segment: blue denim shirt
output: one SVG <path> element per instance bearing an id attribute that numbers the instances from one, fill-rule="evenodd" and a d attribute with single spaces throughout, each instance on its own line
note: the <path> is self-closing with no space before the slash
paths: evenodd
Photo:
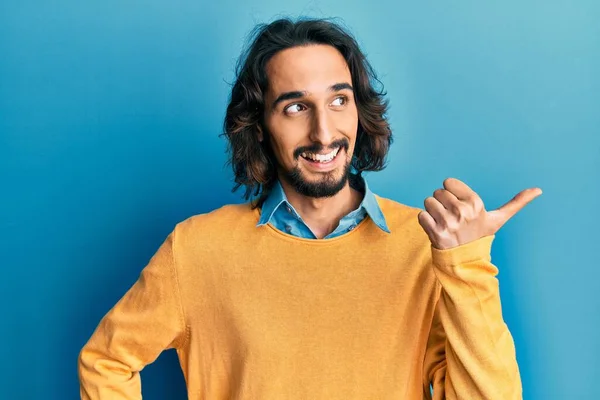
<path id="1" fill-rule="evenodd" d="M 318 239 L 302 219 L 298 213 L 288 201 L 284 191 L 280 183 L 276 182 L 274 186 L 262 205 L 261 214 L 257 227 L 269 223 L 279 230 L 294 236 L 310 239 Z M 388 233 L 390 232 L 388 228 L 383 214 L 376 200 L 374 193 L 370 191 L 364 179 L 360 177 L 362 185 L 364 185 L 364 197 L 359 207 L 342 218 L 335 230 L 323 238 L 333 238 L 345 234 L 353 229 L 368 215 L 379 228 Z"/>

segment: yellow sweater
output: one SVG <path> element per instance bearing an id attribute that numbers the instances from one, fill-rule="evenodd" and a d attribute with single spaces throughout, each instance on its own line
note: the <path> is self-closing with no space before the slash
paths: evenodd
<path id="1" fill-rule="evenodd" d="M 512 337 L 502 318 L 496 267 L 491 263 L 490 252 L 494 235 L 449 250 L 434 249 L 417 221 L 418 209 L 377 197 L 391 232 L 382 232 L 367 218 L 352 231 L 337 238 L 320 240 L 302 239 L 281 232 L 270 226 L 255 227 L 260 213 L 247 205 L 230 205 L 179 223 L 143 270 L 138 281 L 105 316 L 80 354 L 78 367 L 82 399 L 141 399 L 140 371 L 168 348 L 176 348 L 185 378 L 189 399 L 328 399 L 431 399 L 430 383 L 434 399 L 521 399 L 521 385 Z"/>

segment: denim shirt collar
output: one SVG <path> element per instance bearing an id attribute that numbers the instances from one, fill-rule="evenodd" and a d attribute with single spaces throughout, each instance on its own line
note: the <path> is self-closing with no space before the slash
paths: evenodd
<path id="1" fill-rule="evenodd" d="M 286 206 L 290 207 L 293 213 L 299 214 L 288 201 L 284 191 L 279 181 L 276 181 L 267 197 L 264 201 L 261 208 L 261 214 L 257 226 L 261 226 L 270 222 L 275 212 L 279 207 Z M 379 228 L 385 232 L 390 233 L 389 229 L 382 211 L 376 199 L 375 195 L 369 188 L 365 179 L 360 177 L 359 183 L 364 189 L 364 197 L 358 208 L 359 209 L 363 208 L 371 219 Z"/>

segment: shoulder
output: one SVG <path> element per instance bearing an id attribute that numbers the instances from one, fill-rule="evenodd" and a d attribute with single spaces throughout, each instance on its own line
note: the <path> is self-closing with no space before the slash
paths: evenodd
<path id="1" fill-rule="evenodd" d="M 400 234 L 403 239 L 409 238 L 415 242 L 423 245 L 428 246 L 429 240 L 426 234 L 420 225 L 418 218 L 418 214 L 423 210 L 420 208 L 401 203 L 397 201 L 376 195 L 377 201 L 385 217 L 387 225 L 392 233 Z"/>
<path id="2" fill-rule="evenodd" d="M 206 213 L 194 215 L 178 223 L 174 229 L 174 233 L 179 239 L 196 240 L 202 238 L 215 238 L 224 232 L 232 233 L 241 229 L 247 229 L 255 226 L 258 220 L 258 211 L 252 208 L 249 202 L 241 204 L 228 204 Z"/>
<path id="3" fill-rule="evenodd" d="M 386 219 L 405 221 L 405 220 L 415 218 L 422 210 L 419 208 L 407 205 L 391 199 L 375 195 L 375 197 Z"/>
<path id="4" fill-rule="evenodd" d="M 429 282 L 436 282 L 436 283 L 429 287 L 433 290 L 440 290 L 432 267 L 432 249 L 430 239 L 418 220 L 418 215 L 423 209 L 407 205 L 387 198 L 377 197 L 377 200 L 384 214 L 391 233 L 391 239 L 395 245 L 390 247 L 400 249 L 401 254 L 399 258 L 410 260 L 410 267 L 406 267 L 421 278 L 428 277 Z M 423 283 L 422 288 L 426 288 Z"/>

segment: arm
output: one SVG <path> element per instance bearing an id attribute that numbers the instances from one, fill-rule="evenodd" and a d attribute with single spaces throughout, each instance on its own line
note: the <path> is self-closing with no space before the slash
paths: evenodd
<path id="1" fill-rule="evenodd" d="M 87 343 L 80 352 L 78 363 L 78 370 L 80 382 L 80 395 L 83 400 L 102 399 L 141 399 L 141 382 L 139 373 L 145 365 L 153 362 L 164 349 L 181 347 L 186 338 L 185 322 L 180 298 L 172 247 L 174 233 L 165 241 L 143 270 L 138 280 L 104 317 Z"/>
<path id="2" fill-rule="evenodd" d="M 480 196 L 461 180 L 449 178 L 443 181 L 444 189 L 435 189 L 433 196 L 425 199 L 425 211 L 419 212 L 417 219 L 431 242 L 433 269 L 441 286 L 437 309 L 425 360 L 424 378 L 434 382 L 434 399 L 519 399 L 523 396 L 512 336 L 502 318 L 497 276 L 498 270 L 491 262 L 491 245 L 497 231 L 522 208 L 542 193 L 541 188 L 531 188 L 522 191 L 498 209 L 487 212 Z M 429 395 L 425 387 L 425 396 Z"/>
<path id="3" fill-rule="evenodd" d="M 495 236 L 491 235 L 455 248 L 442 250 L 432 247 L 432 257 L 433 269 L 442 288 L 429 339 L 424 366 L 425 379 L 433 385 L 433 396 L 434 400 L 451 399 L 499 399 L 514 400 L 522 398 L 522 389 L 513 340 L 502 316 L 497 276 L 498 270 L 491 262 L 490 252 L 492 242 Z"/>

